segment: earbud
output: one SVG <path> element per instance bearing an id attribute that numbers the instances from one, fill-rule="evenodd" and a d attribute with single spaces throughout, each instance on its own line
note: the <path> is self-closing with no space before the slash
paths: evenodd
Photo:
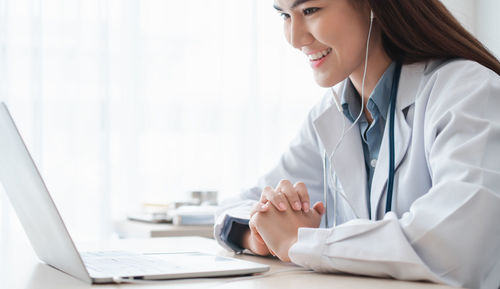
<path id="1" fill-rule="evenodd" d="M 370 15 L 370 19 L 372 22 L 375 17 L 372 9 Z"/>

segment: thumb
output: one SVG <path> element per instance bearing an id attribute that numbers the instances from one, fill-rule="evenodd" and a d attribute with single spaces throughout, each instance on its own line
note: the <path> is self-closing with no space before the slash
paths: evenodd
<path id="1" fill-rule="evenodd" d="M 255 240 L 261 243 L 261 244 L 265 244 L 265 242 L 258 231 L 254 223 L 250 221 L 249 226 L 251 232 L 251 236 L 255 238 Z"/>
<path id="2" fill-rule="evenodd" d="M 325 208 L 322 202 L 316 202 L 313 206 L 313 208 L 318 214 L 323 215 L 325 212 Z"/>

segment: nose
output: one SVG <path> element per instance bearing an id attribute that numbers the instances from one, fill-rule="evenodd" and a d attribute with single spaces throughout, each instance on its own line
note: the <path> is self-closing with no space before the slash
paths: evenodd
<path id="1" fill-rule="evenodd" d="M 288 42 L 295 48 L 300 49 L 305 46 L 311 44 L 314 40 L 314 38 L 307 28 L 307 26 L 301 20 L 296 18 L 291 20 L 288 25 L 287 38 Z"/>

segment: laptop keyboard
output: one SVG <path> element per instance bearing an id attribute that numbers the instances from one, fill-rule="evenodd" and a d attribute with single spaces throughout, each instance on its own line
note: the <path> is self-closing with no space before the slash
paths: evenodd
<path id="1" fill-rule="evenodd" d="M 105 252 L 87 252 L 81 253 L 82 258 L 91 276 L 96 277 L 113 277 L 118 276 L 122 277 L 129 276 L 139 276 L 161 274 L 177 272 L 181 269 L 181 267 L 154 255 L 134 254 L 134 253 L 118 251 L 107 251 Z"/>

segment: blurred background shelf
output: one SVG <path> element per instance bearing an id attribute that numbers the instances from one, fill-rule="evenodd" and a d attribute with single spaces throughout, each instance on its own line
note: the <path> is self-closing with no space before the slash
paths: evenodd
<path id="1" fill-rule="evenodd" d="M 194 226 L 181 226 L 170 224 L 158 224 L 126 220 L 114 221 L 114 229 L 120 238 L 140 238 L 163 237 L 186 236 L 198 236 L 202 237 L 213 238 L 213 225 Z"/>

